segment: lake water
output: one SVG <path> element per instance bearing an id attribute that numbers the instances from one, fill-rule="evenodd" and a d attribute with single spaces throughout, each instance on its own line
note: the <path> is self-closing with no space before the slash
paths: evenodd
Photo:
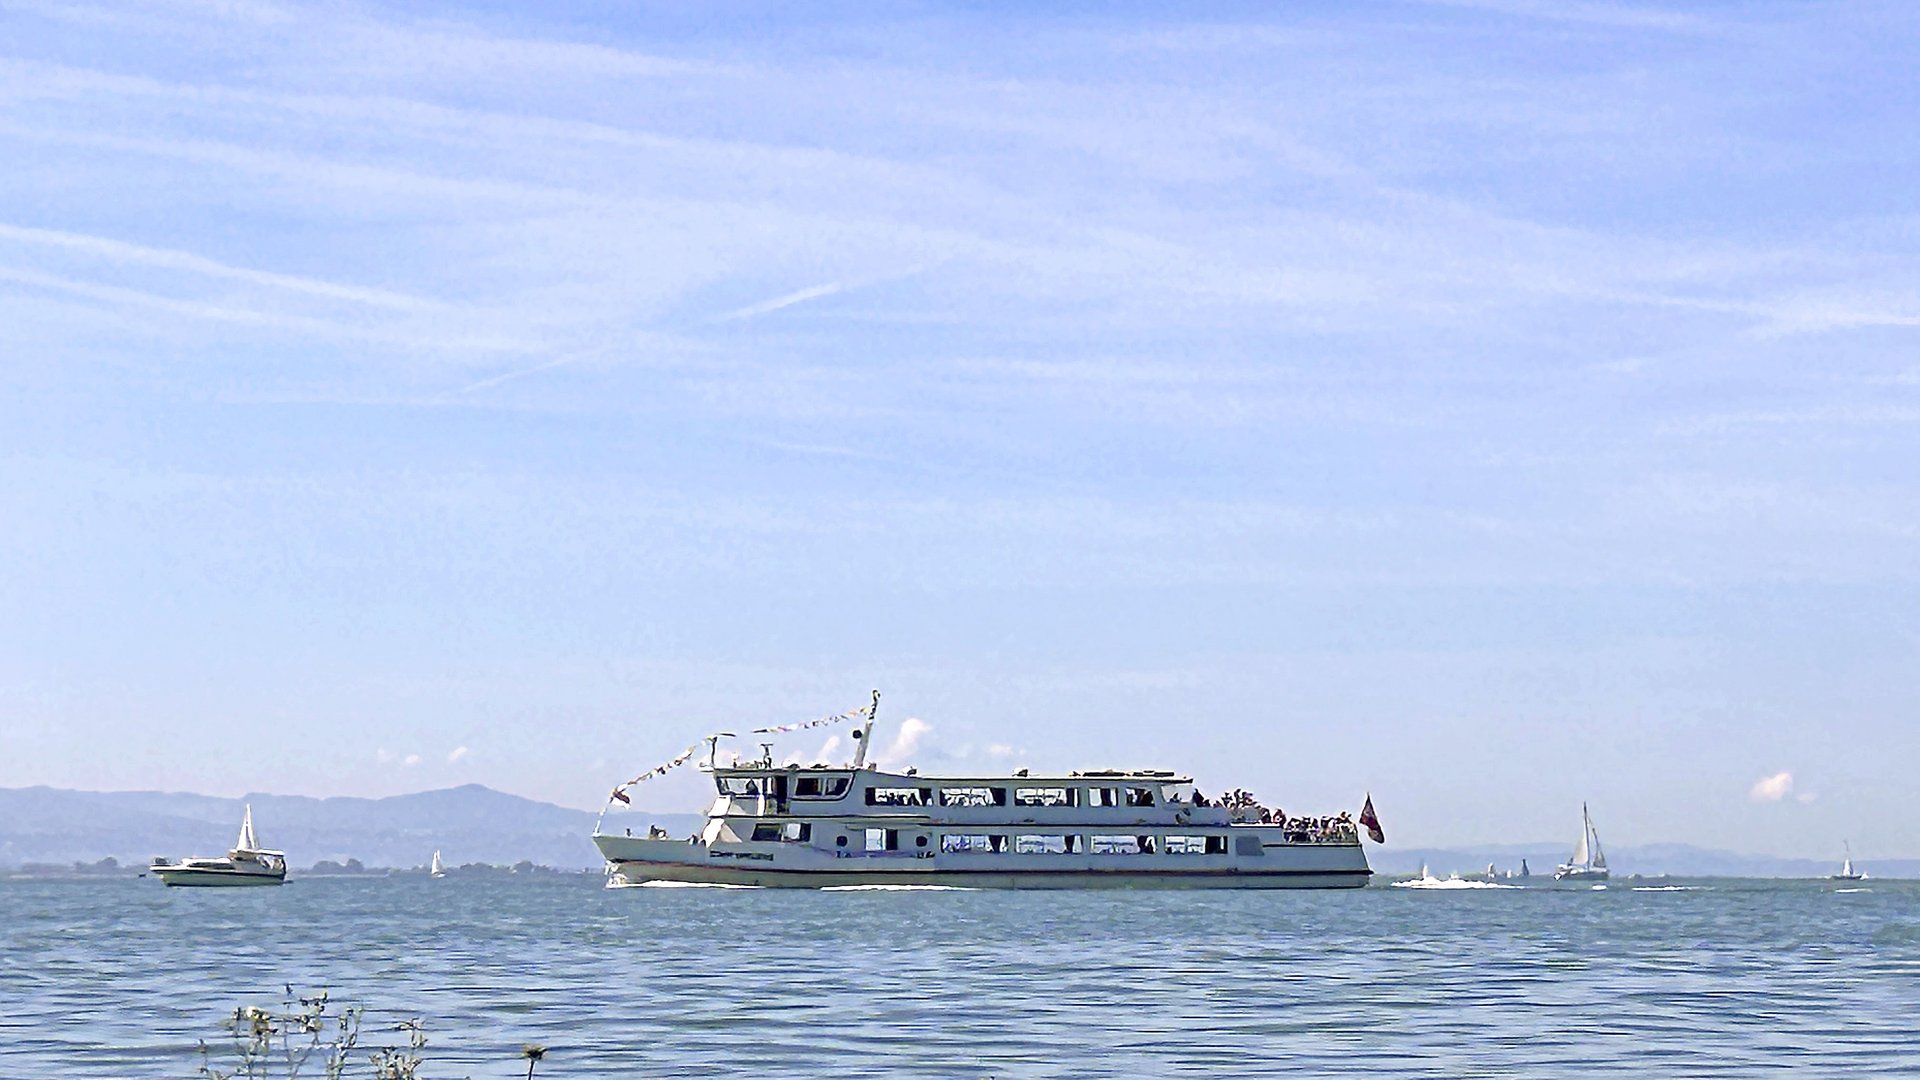
<path id="1" fill-rule="evenodd" d="M 167 890 L 152 880 L 0 881 L 0 1076 L 190 1076 L 237 1004 L 276 1004 L 286 983 L 367 1004 L 373 1017 L 422 1016 L 430 1041 L 423 1077 L 523 1077 L 522 1043 L 551 1047 L 536 1076 L 850 1076 L 1591 1075 L 1595 1067 L 1624 1067 L 1639 1075 L 1736 1076 L 1806 1065 L 1813 1075 L 1920 1072 L 1920 884 L 1699 880 L 1690 890 L 1640 891 L 1632 886 L 1434 891 L 1377 886 L 1356 892 L 1091 892 L 607 890 L 585 877 L 297 879 L 277 890 Z"/>

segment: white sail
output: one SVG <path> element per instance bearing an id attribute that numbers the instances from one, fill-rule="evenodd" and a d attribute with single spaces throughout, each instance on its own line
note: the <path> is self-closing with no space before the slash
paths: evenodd
<path id="1" fill-rule="evenodd" d="M 430 872 L 436 876 L 442 875 L 444 871 L 440 850 L 436 850 L 432 855 Z"/>
<path id="2" fill-rule="evenodd" d="M 1583 821 L 1580 836 L 1576 847 L 1569 861 L 1569 865 L 1576 866 L 1588 866 L 1590 856 L 1589 845 L 1589 837 L 1591 829 L 1590 819 L 1587 814 L 1585 804 L 1583 804 Z"/>
<path id="3" fill-rule="evenodd" d="M 255 851 L 259 850 L 252 821 L 250 803 L 245 808 L 242 824 L 235 845 L 235 849 L 241 851 Z"/>
<path id="4" fill-rule="evenodd" d="M 1843 862 L 1843 866 L 1841 872 L 1842 876 L 1850 878 L 1854 876 L 1854 870 L 1850 858 L 1846 858 Z"/>

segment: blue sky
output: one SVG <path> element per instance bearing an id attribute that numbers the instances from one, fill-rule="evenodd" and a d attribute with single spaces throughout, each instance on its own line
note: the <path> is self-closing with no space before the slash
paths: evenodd
<path id="1" fill-rule="evenodd" d="M 925 722 L 911 756 L 921 767 L 1168 765 L 1298 810 L 1349 808 L 1370 788 L 1397 844 L 1572 838 L 1583 797 L 1613 844 L 1675 840 L 1797 855 L 1920 853 L 1912 780 L 1920 760 L 1920 229 L 1912 180 L 1920 170 L 1920 12 L 1906 4 L 1429 3 L 1137 6 L 336 5 L 0 2 L 0 738 L 0 784 L 374 795 L 472 781 L 577 806 L 713 728 L 807 719 L 886 691 L 883 716 Z M 680 810 L 701 804 L 693 777 L 670 778 L 637 801 Z"/>

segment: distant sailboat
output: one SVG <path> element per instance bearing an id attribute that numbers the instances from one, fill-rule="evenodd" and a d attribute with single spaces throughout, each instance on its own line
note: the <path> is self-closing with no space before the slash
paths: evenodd
<path id="1" fill-rule="evenodd" d="M 1494 863 L 1489 863 L 1486 869 L 1486 878 L 1490 881 L 1497 881 L 1499 876 Z"/>
<path id="2" fill-rule="evenodd" d="M 1522 864 L 1518 876 L 1521 878 L 1530 878 L 1531 874 L 1527 861 L 1523 856 Z"/>
<path id="3" fill-rule="evenodd" d="M 1853 881 L 1864 880 L 1865 874 L 1856 871 L 1851 860 L 1850 843 L 1843 840 L 1845 855 L 1840 873 L 1827 876 L 1829 880 L 1844 881 Z"/>
<path id="4" fill-rule="evenodd" d="M 1570 860 L 1556 868 L 1555 880 L 1604 880 L 1610 876 L 1605 857 L 1597 832 L 1594 828 L 1587 806 L 1583 801 L 1582 813 L 1583 819 L 1581 834 Z"/>
<path id="5" fill-rule="evenodd" d="M 436 850 L 432 856 L 430 870 L 431 877 L 439 878 L 445 876 L 445 870 L 443 865 L 440 851 Z"/>

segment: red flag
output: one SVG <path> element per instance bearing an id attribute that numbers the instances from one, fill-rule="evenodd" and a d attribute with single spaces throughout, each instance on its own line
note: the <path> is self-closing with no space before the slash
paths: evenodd
<path id="1" fill-rule="evenodd" d="M 1359 823 L 1367 827 L 1370 838 L 1376 843 L 1384 843 L 1384 834 L 1373 807 L 1369 793 L 1359 817 Z"/>
<path id="2" fill-rule="evenodd" d="M 611 798 L 620 801 L 621 803 L 630 805 L 630 799 L 623 790 L 616 788 L 611 792 Z"/>

